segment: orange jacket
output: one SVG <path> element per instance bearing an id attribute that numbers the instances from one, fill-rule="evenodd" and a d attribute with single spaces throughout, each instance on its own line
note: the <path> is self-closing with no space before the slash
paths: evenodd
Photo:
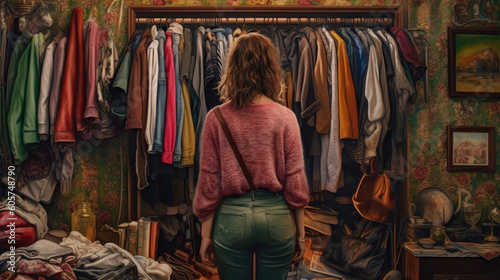
<path id="1" fill-rule="evenodd" d="M 358 119 L 357 104 L 353 82 L 345 43 L 343 39 L 334 31 L 330 31 L 331 34 L 337 46 L 338 74 L 339 100 L 339 113 L 340 135 L 340 139 L 358 139 L 359 137 Z"/>

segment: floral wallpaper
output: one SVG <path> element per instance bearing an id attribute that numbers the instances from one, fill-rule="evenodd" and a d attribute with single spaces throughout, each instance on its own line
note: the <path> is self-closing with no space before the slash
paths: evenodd
<path id="1" fill-rule="evenodd" d="M 474 20 L 488 18 L 493 21 L 500 19 L 500 0 L 410 0 L 410 27 L 425 29 L 429 44 L 428 51 L 429 91 L 426 99 L 421 81 L 417 86 L 419 94 L 415 103 L 409 106 L 408 139 L 408 172 L 410 200 L 420 191 L 428 187 L 439 187 L 449 193 L 457 204 L 457 188 L 464 188 L 471 192 L 474 200 L 483 208 L 483 221 L 490 208 L 489 197 L 495 193 L 500 193 L 500 125 L 500 100 L 452 99 L 448 97 L 447 45 L 447 27 L 453 25 L 453 8 L 461 12 L 457 22 L 463 24 L 471 21 L 478 26 L 482 25 Z M 50 226 L 68 229 L 70 214 L 75 208 L 79 198 L 83 195 L 90 199 L 99 224 L 109 223 L 115 225 L 121 212 L 120 222 L 126 220 L 126 167 L 127 161 L 124 153 L 123 166 L 120 166 L 121 147 L 126 151 L 125 134 L 112 139 L 93 143 L 87 141 L 81 142 L 75 156 L 75 170 L 73 191 L 68 195 L 57 199 L 49 208 Z M 133 5 L 171 5 L 188 6 L 197 5 L 205 6 L 218 5 L 361 5 L 365 6 L 388 5 L 399 5 L 402 1 L 396 0 L 204 0 L 86 0 L 82 1 L 70 0 L 53 0 L 47 1 L 54 11 L 55 29 L 59 28 L 66 29 L 73 7 L 84 7 L 86 18 L 93 7 L 97 8 L 98 22 L 103 26 L 109 26 L 114 33 L 118 50 L 122 49 L 127 40 L 127 7 Z M 446 159 L 447 137 L 446 129 L 448 125 L 483 125 L 496 127 L 496 172 L 448 172 Z M 461 224 L 461 214 L 451 220 L 451 224 Z M 122 174 L 124 190 L 121 196 Z M 124 202 L 120 211 L 120 200 Z"/>
<path id="2" fill-rule="evenodd" d="M 449 98 L 448 93 L 448 49 L 447 30 L 448 26 L 461 25 L 468 22 L 470 27 L 500 27 L 500 1 L 467 0 L 447 1 L 434 0 L 426 1 L 412 0 L 411 8 L 410 26 L 427 30 L 429 45 L 428 49 L 429 93 L 425 102 L 422 86 L 419 90 L 419 97 L 413 106 L 409 106 L 409 126 L 408 130 L 409 148 L 408 158 L 410 198 L 414 197 L 420 191 L 428 187 L 440 187 L 451 195 L 457 207 L 457 192 L 458 188 L 464 188 L 472 194 L 473 201 L 479 205 L 483 210 L 482 220 L 488 219 L 488 213 L 491 209 L 490 199 L 493 194 L 500 194 L 500 125 L 500 99 L 494 99 L 486 100 L 478 98 Z M 447 125 L 495 126 L 496 160 L 496 172 L 447 172 Z M 463 214 L 458 214 L 451 220 L 450 224 L 463 224 Z M 457 19 L 453 21 L 454 9 L 457 13 Z"/>
<path id="3" fill-rule="evenodd" d="M 97 228 L 98 229 L 105 224 L 116 226 L 121 222 L 127 221 L 127 153 L 126 133 L 121 133 L 113 138 L 105 140 L 79 140 L 75 146 L 73 185 L 70 193 L 64 196 L 59 194 L 54 201 L 48 208 L 49 226 L 52 229 L 56 228 L 69 231 L 71 227 L 71 213 L 75 211 L 82 200 L 88 201 L 93 212 L 96 216 Z"/>

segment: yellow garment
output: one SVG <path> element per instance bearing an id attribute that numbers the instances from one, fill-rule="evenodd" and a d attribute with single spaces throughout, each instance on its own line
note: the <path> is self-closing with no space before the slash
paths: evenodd
<path id="1" fill-rule="evenodd" d="M 184 102 L 184 117 L 182 133 L 182 156 L 181 163 L 182 167 L 194 165 L 195 145 L 195 133 L 194 126 L 191 113 L 189 93 L 187 85 L 184 79 L 181 80 L 182 91 Z"/>
<path id="2" fill-rule="evenodd" d="M 317 58 L 315 63 L 314 72 L 315 89 L 317 98 L 321 103 L 322 107 L 316 111 L 316 124 L 315 122 L 316 131 L 321 134 L 327 134 L 330 130 L 331 112 L 329 95 L 327 73 L 328 69 L 327 56 L 326 51 L 318 31 L 314 31 L 317 39 Z"/>
<path id="3" fill-rule="evenodd" d="M 179 60 L 182 61 L 182 57 L 184 50 L 184 36 L 183 32 L 180 36 L 180 40 L 178 48 L 179 48 Z"/>
<path id="4" fill-rule="evenodd" d="M 339 98 L 339 121 L 340 139 L 359 139 L 359 134 L 357 104 L 354 88 L 345 42 L 336 32 L 332 30 L 330 32 L 337 46 L 338 76 Z"/>
<path id="5" fill-rule="evenodd" d="M 233 39 L 235 43 L 241 34 L 242 32 L 242 30 L 240 28 L 236 28 L 233 32 Z"/>

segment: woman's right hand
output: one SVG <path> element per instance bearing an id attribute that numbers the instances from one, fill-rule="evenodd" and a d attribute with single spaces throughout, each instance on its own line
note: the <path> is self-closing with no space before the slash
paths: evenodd
<path id="1" fill-rule="evenodd" d="M 202 239 L 200 247 L 200 255 L 203 263 L 210 266 L 215 266 L 213 258 L 213 253 L 212 240 L 209 238 L 202 238 Z"/>
<path id="2" fill-rule="evenodd" d="M 305 251 L 305 242 L 296 241 L 296 248 L 294 256 L 292 262 L 294 263 L 298 262 L 303 258 Z"/>

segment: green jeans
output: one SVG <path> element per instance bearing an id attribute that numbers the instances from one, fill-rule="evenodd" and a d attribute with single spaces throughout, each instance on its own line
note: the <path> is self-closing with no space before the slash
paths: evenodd
<path id="1" fill-rule="evenodd" d="M 285 200 L 281 194 L 258 190 L 260 191 L 250 191 L 240 196 L 232 196 L 224 198 L 216 213 L 212 230 L 214 247 L 214 257 L 221 280 L 251 280 L 253 272 L 253 255 L 256 254 L 256 280 L 275 280 L 286 279 L 287 274 L 291 267 L 291 263 L 295 250 L 295 229 L 293 215 Z"/>

